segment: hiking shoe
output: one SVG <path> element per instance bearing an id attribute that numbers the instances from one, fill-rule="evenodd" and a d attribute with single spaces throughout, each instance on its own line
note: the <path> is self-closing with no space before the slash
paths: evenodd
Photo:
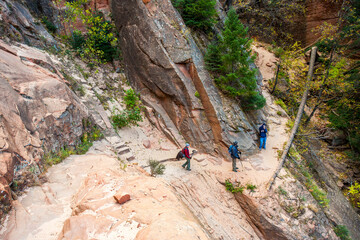
<path id="1" fill-rule="evenodd" d="M 235 168 L 233 171 L 234 172 L 238 172 Z"/>
<path id="2" fill-rule="evenodd" d="M 187 171 L 191 171 L 191 169 L 186 169 Z"/>
<path id="3" fill-rule="evenodd" d="M 184 168 L 186 167 L 182 165 L 182 168 Z"/>

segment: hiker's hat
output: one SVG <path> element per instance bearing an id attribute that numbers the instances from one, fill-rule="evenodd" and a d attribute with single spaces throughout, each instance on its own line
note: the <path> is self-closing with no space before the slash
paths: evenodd
<path id="1" fill-rule="evenodd" d="M 237 141 L 234 141 L 233 144 L 234 145 L 236 146 L 238 143 Z"/>
<path id="2" fill-rule="evenodd" d="M 188 143 L 186 143 L 185 146 L 188 147 L 191 145 Z"/>

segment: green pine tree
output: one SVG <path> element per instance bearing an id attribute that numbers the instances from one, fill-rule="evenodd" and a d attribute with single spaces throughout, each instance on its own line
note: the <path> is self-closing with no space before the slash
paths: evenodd
<path id="1" fill-rule="evenodd" d="M 265 98 L 256 91 L 256 69 L 250 69 L 250 64 L 254 63 L 254 57 L 251 53 L 251 40 L 247 36 L 247 30 L 240 21 L 234 9 L 230 9 L 225 22 L 225 27 L 216 45 L 210 45 L 207 52 L 205 59 L 208 69 L 219 75 L 221 75 L 214 80 L 220 89 L 232 97 L 235 97 L 240 99 L 245 109 L 252 110 L 262 108 L 265 104 Z"/>
<path id="2" fill-rule="evenodd" d="M 216 0 L 173 0 L 173 4 L 175 8 L 179 11 L 186 25 L 192 28 L 202 30 L 206 32 L 210 31 L 213 26 L 217 21 L 216 20 L 217 14 L 215 8 Z"/>
<path id="3" fill-rule="evenodd" d="M 207 70 L 214 72 L 220 72 L 221 64 L 222 66 L 221 57 L 221 51 L 219 47 L 215 41 L 213 44 L 211 44 L 208 46 L 206 54 L 204 58 L 205 60 Z"/>

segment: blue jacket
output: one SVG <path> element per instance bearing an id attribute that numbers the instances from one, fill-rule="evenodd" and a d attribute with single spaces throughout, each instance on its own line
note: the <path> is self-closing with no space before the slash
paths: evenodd
<path id="1" fill-rule="evenodd" d="M 230 148 L 231 148 L 230 153 L 231 151 L 231 157 L 234 158 L 240 158 L 239 156 L 239 152 L 240 154 L 242 153 L 238 150 L 238 146 L 235 146 L 231 145 Z"/>
<path id="2" fill-rule="evenodd" d="M 260 137 L 265 138 L 267 133 L 267 130 L 264 126 L 263 124 L 259 129 L 260 135 Z"/>

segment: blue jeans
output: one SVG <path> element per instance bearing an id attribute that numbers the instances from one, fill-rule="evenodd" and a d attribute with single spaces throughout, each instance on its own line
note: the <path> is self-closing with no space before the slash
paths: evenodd
<path id="1" fill-rule="evenodd" d="M 266 149 L 266 137 L 260 137 L 260 144 L 259 149 L 262 149 L 260 148 Z"/>

